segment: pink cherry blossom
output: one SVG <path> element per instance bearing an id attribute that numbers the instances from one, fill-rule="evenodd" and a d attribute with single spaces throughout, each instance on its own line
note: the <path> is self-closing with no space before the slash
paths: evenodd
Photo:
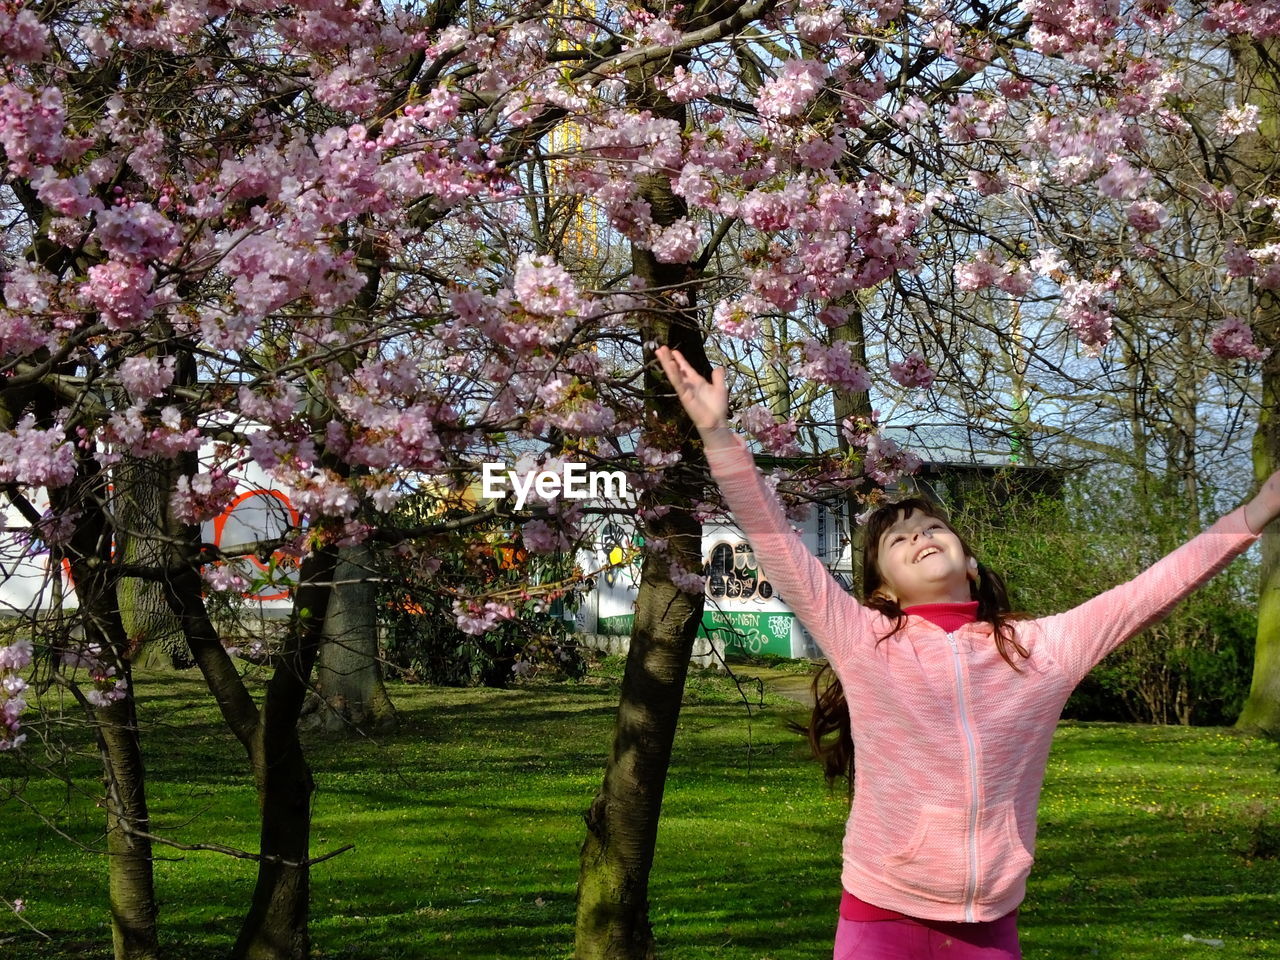
<path id="1" fill-rule="evenodd" d="M 310 469 L 298 469 L 277 474 L 288 490 L 290 503 L 305 516 L 312 517 L 348 518 L 354 515 L 359 507 L 359 500 L 350 483 L 329 470 L 314 467 Z"/>
<path id="2" fill-rule="evenodd" d="M 1216 133 L 1225 138 L 1232 138 L 1251 133 L 1257 131 L 1260 115 L 1260 109 L 1256 104 L 1231 105 L 1224 110 L 1216 125 Z"/>
<path id="3" fill-rule="evenodd" d="M 914 473 L 922 463 L 917 455 L 901 447 L 895 440 L 884 435 L 879 426 L 879 411 L 873 411 L 870 417 L 847 417 L 840 424 L 841 433 L 854 448 L 862 451 L 862 470 L 865 475 L 881 486 L 889 486 L 898 481 L 903 475 Z"/>
<path id="4" fill-rule="evenodd" d="M 968 179 L 973 189 L 977 191 L 980 196 L 989 196 L 1001 193 L 1008 188 L 1008 182 L 1004 176 L 997 172 L 990 172 L 978 170 L 971 170 L 968 175 Z"/>
<path id="5" fill-rule="evenodd" d="M 890 374 L 897 383 L 906 388 L 928 388 L 937 376 L 918 352 L 913 352 L 900 362 L 889 362 L 889 368 Z"/>
<path id="6" fill-rule="evenodd" d="M 0 308 L 0 356 L 18 356 L 35 352 L 48 346 L 50 342 L 50 335 L 48 329 L 38 318 L 25 311 L 17 311 Z"/>
<path id="7" fill-rule="evenodd" d="M 129 695 L 126 681 L 118 676 L 116 668 L 98 643 L 85 643 L 65 650 L 60 657 L 63 666 L 77 672 L 84 669 L 91 686 L 84 690 L 85 699 L 95 707 L 104 707 Z"/>
<path id="8" fill-rule="evenodd" d="M 870 378 L 865 368 L 853 359 L 851 344 L 845 341 L 838 341 L 828 346 L 814 340 L 807 340 L 803 346 L 803 360 L 797 369 L 799 375 L 851 392 L 861 392 L 870 388 Z"/>
<path id="9" fill-rule="evenodd" d="M 493 601 L 487 601 L 482 604 L 477 601 L 454 601 L 452 607 L 458 629 L 470 635 L 481 635 L 493 629 L 499 622 L 514 618 L 515 613 L 510 605 Z"/>
<path id="10" fill-rule="evenodd" d="M 797 34 L 803 39 L 812 44 L 825 44 L 835 38 L 843 25 L 843 12 L 840 7 L 827 5 L 807 0 L 800 4 L 794 18 Z"/>
<path id="11" fill-rule="evenodd" d="M 1210 343 L 1213 353 L 1225 359 L 1244 359 L 1257 362 L 1264 360 L 1270 355 L 1271 350 L 1258 347 L 1254 342 L 1252 329 L 1239 316 L 1227 316 L 1212 332 Z"/>
<path id="12" fill-rule="evenodd" d="M 1224 252 L 1224 261 L 1228 277 L 1247 277 L 1254 274 L 1257 264 L 1246 247 L 1237 242 L 1231 242 Z"/>
<path id="13" fill-rule="evenodd" d="M 784 63 L 777 77 L 766 82 L 761 88 L 755 99 L 755 105 L 761 116 L 772 118 L 794 117 L 801 114 L 820 89 L 826 74 L 826 68 L 816 60 L 792 59 Z"/>
<path id="14" fill-rule="evenodd" d="M 76 469 L 74 447 L 68 440 L 64 428 L 57 426 L 41 429 L 36 426 L 34 414 L 27 414 L 11 432 L 0 432 L 0 483 L 39 487 L 60 487 L 72 482 Z"/>
<path id="15" fill-rule="evenodd" d="M 1158 201 L 1147 199 L 1135 201 L 1129 205 L 1126 211 L 1127 222 L 1141 234 L 1149 234 L 1163 229 L 1169 218 L 1166 210 Z"/>
<path id="16" fill-rule="evenodd" d="M 531 553 L 547 555 L 572 549 L 572 544 L 563 531 L 556 528 L 542 519 L 532 519 L 521 526 L 521 539 L 525 546 Z"/>
<path id="17" fill-rule="evenodd" d="M 106 464 L 115 463 L 124 452 L 139 457 L 153 456 L 170 458 L 199 449 L 203 441 L 201 433 L 197 428 L 183 423 L 180 411 L 173 405 L 164 406 L 158 414 L 148 412 L 143 400 L 135 400 L 129 407 L 112 412 L 93 438 L 108 448 L 98 454 L 99 462 Z"/>
<path id="18" fill-rule="evenodd" d="M 17 176 L 30 176 L 40 167 L 58 163 L 68 151 L 69 145 L 63 136 L 66 119 L 62 90 L 56 86 L 42 87 L 37 95 L 14 83 L 0 84 L 0 145 L 4 150 L 8 167 Z"/>
<path id="19" fill-rule="evenodd" d="M 682 592 L 697 595 L 702 594 L 705 588 L 706 580 L 704 576 L 690 572 L 674 560 L 670 560 L 668 568 L 668 573 L 672 583 Z"/>
<path id="20" fill-rule="evenodd" d="M 103 250 L 115 259 L 134 263 L 167 257 L 179 243 L 179 233 L 175 225 L 148 203 L 132 203 L 111 208 L 99 215 L 94 235 Z"/>
<path id="21" fill-rule="evenodd" d="M 756 404 L 739 411 L 736 418 L 741 428 L 759 440 L 766 451 L 774 456 L 798 456 L 803 452 L 795 440 L 799 426 L 794 418 L 789 418 L 785 421 L 780 421 L 762 404 Z"/>
<path id="22" fill-rule="evenodd" d="M 755 296 L 747 296 L 734 301 L 721 301 L 713 308 L 713 320 L 717 329 L 728 335 L 746 340 L 754 339 L 760 334 L 759 315 L 768 312 L 768 305 Z"/>
<path id="23" fill-rule="evenodd" d="M 203 578 L 208 587 L 215 592 L 221 592 L 241 593 L 247 590 L 250 585 L 249 581 L 243 576 L 230 564 L 219 563 L 208 566 L 202 572 Z"/>
<path id="24" fill-rule="evenodd" d="M 1259 2 L 1246 2 L 1242 0 L 1224 0 L 1211 6 L 1203 19 L 1204 29 L 1231 34 L 1246 34 L 1262 39 L 1280 35 L 1280 7 L 1267 0 Z"/>
<path id="25" fill-rule="evenodd" d="M 89 267 L 86 281 L 81 288 L 81 293 L 89 305 L 98 310 L 104 323 L 112 330 L 131 330 L 152 315 L 156 300 L 151 290 L 155 280 L 155 272 L 151 267 L 113 261 Z"/>
<path id="26" fill-rule="evenodd" d="M 822 309 L 817 314 L 817 319 L 829 328 L 833 328 L 841 326 L 847 323 L 850 315 L 850 311 L 844 308 L 832 305 L 828 305 Z"/>
<path id="27" fill-rule="evenodd" d="M 1254 283 L 1257 288 L 1263 290 L 1280 290 L 1280 242 L 1273 242 L 1249 250 L 1243 255 L 1237 254 L 1228 260 L 1229 265 L 1233 264 L 1245 271 L 1239 275 L 1254 277 Z M 1246 267 L 1243 256 L 1247 256 L 1250 266 Z"/>
<path id="28" fill-rule="evenodd" d="M 40 201 L 59 215 L 74 218 L 82 218 L 93 212 L 101 212 L 104 208 L 102 202 L 91 194 L 88 178 L 83 175 L 67 178 L 59 178 L 51 167 L 44 167 L 32 181 Z"/>
<path id="29" fill-rule="evenodd" d="M 687 70 L 683 66 L 677 65 L 669 76 L 661 75 L 655 80 L 655 84 L 675 103 L 685 103 L 721 92 L 721 85 L 717 77 L 712 72 Z"/>
<path id="30" fill-rule="evenodd" d="M 1112 155 L 1108 157 L 1110 165 L 1106 171 L 1097 181 L 1098 190 L 1104 196 L 1116 199 L 1133 200 L 1141 194 L 1150 179 L 1150 171 L 1136 168 L 1123 158 Z"/>
<path id="31" fill-rule="evenodd" d="M 49 50 L 49 32 L 41 23 L 35 12 L 29 9 L 18 9 L 16 12 L 11 8 L 0 8 L 0 56 L 17 63 L 35 63 L 44 58 Z"/>
<path id="32" fill-rule="evenodd" d="M 1202 184 L 1199 189 L 1200 196 L 1213 208 L 1223 212 L 1229 211 L 1235 203 L 1236 193 L 1230 186 L 1218 188 L 1208 184 Z"/>
<path id="33" fill-rule="evenodd" d="M 959 143 L 967 143 L 992 137 L 998 124 L 1008 112 L 1007 104 L 999 98 L 988 98 L 966 93 L 956 98 L 955 104 L 949 109 L 946 123 L 943 128 L 944 135 Z"/>
<path id="34" fill-rule="evenodd" d="M 994 285 L 1003 272 L 1002 266 L 995 261 L 995 253 L 988 248 L 979 252 L 972 261 L 955 265 L 954 272 L 958 289 L 967 292 L 978 291 Z"/>
<path id="35" fill-rule="evenodd" d="M 649 246 L 658 261 L 668 263 L 685 263 L 694 259 L 700 251 L 705 241 L 703 229 L 699 223 L 683 218 L 666 227 L 655 227 Z"/>
<path id="36" fill-rule="evenodd" d="M 161 396 L 174 380 L 176 359 L 172 357 L 162 358 L 134 356 L 126 359 L 119 368 L 119 377 L 127 393 L 134 399 L 151 399 Z"/>
<path id="37" fill-rule="evenodd" d="M 843 155 L 847 148 L 847 142 L 843 136 L 836 135 L 829 137 L 815 137 L 804 140 L 796 146 L 796 154 L 802 166 L 808 169 L 820 170 L 829 168 Z"/>
<path id="38" fill-rule="evenodd" d="M 516 299 L 524 309 L 530 313 L 550 317 L 559 317 L 580 313 L 585 307 L 573 278 L 564 267 L 556 263 L 551 257 L 543 255 L 534 256 L 526 254 L 520 257 L 517 262 L 513 287 Z"/>
<path id="39" fill-rule="evenodd" d="M 0 751 L 19 748 L 25 741 L 27 736 L 19 732 L 21 728 L 20 718 L 28 703 L 23 695 L 27 687 L 26 681 L 21 675 L 33 661 L 34 648 L 31 639 L 23 637 L 8 645 L 0 645 L 0 694 L 4 695 L 0 703 Z"/>
<path id="40" fill-rule="evenodd" d="M 1110 339 L 1113 321 L 1114 291 L 1118 281 L 1118 274 L 1114 273 L 1105 281 L 1091 281 L 1074 278 L 1064 279 L 1061 285 L 1061 300 L 1057 312 L 1077 336 L 1090 356 L 1097 356 Z"/>
<path id="41" fill-rule="evenodd" d="M 176 487 L 170 498 L 170 508 L 175 518 L 184 523 L 194 524 L 209 520 L 221 514 L 236 491 L 236 480 L 220 468 L 207 472 L 201 472 L 194 475 L 179 477 Z"/>

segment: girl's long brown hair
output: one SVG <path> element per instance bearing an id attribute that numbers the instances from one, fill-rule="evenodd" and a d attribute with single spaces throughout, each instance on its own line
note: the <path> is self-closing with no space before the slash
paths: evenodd
<path id="1" fill-rule="evenodd" d="M 828 664 L 824 664 L 812 680 L 815 706 L 805 733 L 815 755 L 822 764 L 828 784 L 832 785 L 841 777 L 847 778 L 852 792 L 854 749 L 848 708 L 841 683 Z M 954 528 L 942 508 L 922 498 L 915 497 L 882 506 L 873 512 L 866 525 L 862 567 L 864 604 L 894 620 L 894 627 L 879 640 L 887 639 L 905 626 L 907 618 L 896 601 L 887 598 L 878 591 L 883 582 L 878 566 L 878 547 L 881 537 L 898 519 L 899 513 L 907 520 L 917 511 L 941 521 L 958 537 L 966 557 L 974 556 L 965 540 Z M 978 580 L 970 583 L 971 597 L 978 601 L 977 619 L 991 624 L 998 651 L 1014 670 L 1019 670 L 1013 654 L 1025 659 L 1029 652 L 1018 642 L 1011 621 L 1016 618 L 1011 611 L 1006 585 L 999 575 L 978 562 Z"/>

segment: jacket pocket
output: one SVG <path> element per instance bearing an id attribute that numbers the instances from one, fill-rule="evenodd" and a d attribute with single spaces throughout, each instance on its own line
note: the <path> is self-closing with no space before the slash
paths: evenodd
<path id="1" fill-rule="evenodd" d="M 982 883 L 976 898 L 978 902 L 999 901 L 1007 897 L 1012 887 L 1024 882 L 1035 859 L 1021 837 L 1018 827 L 1013 803 L 1007 802 L 998 805 L 992 810 L 989 833 L 985 834 L 981 851 L 982 873 Z"/>
<path id="2" fill-rule="evenodd" d="M 886 856 L 884 862 L 890 885 L 917 896 L 948 903 L 961 903 L 965 897 L 969 852 L 966 837 L 970 816 L 966 809 L 924 805 L 921 809 L 912 835 L 902 849 Z"/>
<path id="3" fill-rule="evenodd" d="M 914 896 L 947 904 L 963 904 L 969 894 L 978 903 L 1004 900 L 1014 886 L 1024 881 L 1034 859 L 1020 837 L 1012 802 L 1005 802 L 983 811 L 978 820 L 977 837 L 970 830 L 970 810 L 927 805 L 922 806 L 912 835 L 902 849 L 885 857 L 884 866 L 891 885 Z M 971 868 L 976 857 L 978 877 L 971 877 Z"/>

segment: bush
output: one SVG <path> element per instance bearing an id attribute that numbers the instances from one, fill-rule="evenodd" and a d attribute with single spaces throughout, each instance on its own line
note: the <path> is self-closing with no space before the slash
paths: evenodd
<path id="1" fill-rule="evenodd" d="M 1182 497 L 1151 482 L 1143 492 L 1118 469 L 1099 469 L 1067 480 L 1061 497 L 1028 496 L 995 504 L 970 497 L 954 520 L 984 563 L 1005 576 L 1015 609 L 1037 617 L 1065 610 L 1135 576 L 1200 530 L 1203 523 Z M 1072 719 L 1215 725 L 1233 724 L 1240 711 L 1250 685 L 1256 629 L 1255 565 L 1244 556 L 1177 605 L 1168 618 L 1121 646 L 1098 665 L 1072 695 L 1063 716 Z"/>
<path id="2" fill-rule="evenodd" d="M 450 686 L 480 685 L 503 688 L 514 679 L 538 674 L 579 678 L 585 673 L 586 663 L 561 614 L 565 604 L 574 602 L 575 590 L 564 588 L 541 593 L 536 585 L 572 579 L 572 557 L 564 555 L 534 556 L 525 551 L 518 535 L 495 520 L 488 523 L 484 542 L 465 541 L 458 537 L 438 537 L 384 554 L 380 560 L 379 611 L 388 673 L 408 681 Z M 459 598 L 503 594 L 517 615 L 476 636 L 459 629 L 453 603 Z M 421 521 L 422 505 L 411 498 L 399 507 L 410 521 Z"/>

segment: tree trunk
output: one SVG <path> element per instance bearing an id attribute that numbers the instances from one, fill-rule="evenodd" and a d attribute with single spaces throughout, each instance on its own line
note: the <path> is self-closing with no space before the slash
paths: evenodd
<path id="1" fill-rule="evenodd" d="M 662 800 L 693 642 L 702 618 L 704 597 L 680 591 L 671 580 L 671 562 L 694 574 L 702 571 L 701 527 L 688 508 L 704 493 L 701 472 L 689 468 L 706 462 L 692 440 L 693 427 L 660 371 L 651 348 L 644 348 L 647 440 L 662 448 L 681 445 L 682 463 L 669 471 L 665 484 L 642 498 L 642 507 L 669 506 L 669 511 L 646 526 L 645 557 L 611 750 L 602 787 L 586 814 L 587 835 L 581 851 L 575 943 L 575 960 L 649 960 L 656 955 L 649 917 L 648 882 L 654 854 Z M 642 341 L 678 349 L 705 376 L 710 375 L 698 319 L 690 305 L 679 306 L 666 295 L 655 294 L 653 308 L 639 315 Z M 649 290 L 694 291 L 697 269 L 687 265 L 658 263 L 650 252 L 632 248 L 633 269 Z M 667 226 L 686 214 L 685 205 L 662 176 L 644 177 L 640 188 L 656 223 Z M 683 107 L 671 103 L 652 86 L 652 76 L 629 76 L 631 99 L 653 109 L 655 114 L 685 122 Z M 667 541 L 666 553 L 648 546 L 657 538 Z"/>
<path id="2" fill-rule="evenodd" d="M 145 834 L 151 832 L 145 790 L 145 774 L 139 737 L 134 697 L 130 695 L 95 711 L 104 763 L 104 782 L 107 793 L 106 814 L 109 890 L 114 960 L 156 960 L 159 956 L 157 936 L 151 845 Z M 127 663 L 122 661 L 121 673 L 132 689 L 132 682 Z"/>
<path id="3" fill-rule="evenodd" d="M 858 494 L 865 493 L 873 485 L 869 478 L 850 488 L 844 500 L 846 519 L 850 540 L 850 570 L 853 592 L 857 593 L 863 578 L 862 561 L 865 527 L 856 520 L 865 508 Z M 853 392 L 837 388 L 832 391 L 837 430 L 837 443 L 842 454 L 847 454 L 852 447 L 839 426 L 849 417 L 870 419 L 873 412 L 869 390 Z M 842 304 L 849 312 L 848 321 L 832 331 L 832 342 L 844 341 L 850 344 L 854 361 L 867 367 L 865 328 L 862 309 L 856 297 L 850 296 Z"/>
<path id="4" fill-rule="evenodd" d="M 1280 734 L 1280 523 L 1273 522 L 1266 528 L 1261 540 L 1262 553 L 1260 574 L 1258 618 L 1254 667 L 1250 692 L 1237 723 L 1240 728 L 1266 731 L 1272 734 Z M 1260 482 L 1280 467 L 1280 338 L 1274 335 L 1277 324 L 1273 324 L 1272 336 L 1267 341 L 1273 348 L 1273 353 L 1264 363 L 1262 400 L 1258 429 L 1254 439 L 1254 475 Z"/>
<path id="5" fill-rule="evenodd" d="M 113 472 L 112 508 L 115 514 L 116 549 L 125 564 L 163 568 L 169 550 L 164 541 L 168 497 L 176 482 L 175 462 L 158 458 L 142 459 L 124 456 Z M 178 619 L 167 602 L 162 584 L 158 581 L 130 577 L 121 579 L 116 586 L 116 600 L 133 661 L 148 667 L 189 667 L 191 663 Z"/>
<path id="6" fill-rule="evenodd" d="M 125 697 L 93 709 L 106 793 L 108 890 L 115 960 L 156 960 L 160 955 L 156 924 L 157 908 L 154 891 L 149 819 L 145 790 L 145 776 L 126 637 L 108 575 L 112 526 L 96 495 L 105 484 L 93 476 L 97 464 L 82 458 L 76 486 L 50 492 L 54 508 L 61 513 L 71 509 L 65 498 L 74 496 L 84 507 L 67 550 L 79 604 L 76 615 L 83 627 L 85 642 L 97 645 L 100 659 L 128 684 Z M 50 556 L 57 562 L 61 559 L 56 552 Z"/>
<path id="7" fill-rule="evenodd" d="M 1275 155 L 1280 143 L 1280 41 L 1238 38 L 1232 48 L 1242 101 L 1259 107 L 1259 128 L 1248 142 L 1242 170 L 1258 177 L 1256 183 L 1243 183 L 1239 203 L 1276 192 Z M 1280 524 L 1272 523 L 1263 534 L 1255 663 L 1250 692 L 1236 725 L 1241 728 L 1280 734 Z M 1280 299 L 1273 290 L 1258 290 L 1253 325 L 1256 343 L 1273 351 L 1262 366 L 1262 391 L 1258 428 L 1253 441 L 1254 476 L 1261 482 L 1280 466 Z M 1268 209 L 1257 211 L 1247 242 L 1254 247 L 1275 240 L 1275 226 Z"/>
<path id="8" fill-rule="evenodd" d="M 259 871 L 252 901 L 232 953 L 233 960 L 306 960 L 309 956 L 309 865 L 310 803 L 315 786 L 296 734 L 296 717 L 278 716 L 274 724 L 266 718 L 270 710 L 264 710 L 253 769 L 260 783 L 261 834 Z M 287 726 L 295 727 L 295 733 L 284 732 Z"/>
<path id="9" fill-rule="evenodd" d="M 233 960 L 306 960 L 309 956 L 309 865 L 310 803 L 315 786 L 298 737 L 298 722 L 321 641 L 336 567 L 336 549 L 326 548 L 304 559 L 289 629 L 280 652 L 248 747 L 258 792 L 262 819 L 259 870 L 252 901 L 232 953 Z"/>
<path id="10" fill-rule="evenodd" d="M 378 649 L 375 586 L 371 579 L 371 553 L 365 545 L 341 548 L 335 576 L 335 587 L 327 612 L 318 663 L 315 690 L 304 707 L 303 729 L 345 734 L 395 731 L 399 720 L 384 685 Z"/>
<path id="11" fill-rule="evenodd" d="M 693 640 L 702 615 L 703 599 L 680 591 L 668 580 L 668 558 L 650 555 L 645 559 L 613 740 L 603 786 L 586 814 L 587 836 L 581 852 L 575 960 L 649 960 L 656 955 L 652 929 L 649 920 L 648 881 L 654 854 L 664 788 Z M 670 528 L 657 536 L 671 536 Z"/>

